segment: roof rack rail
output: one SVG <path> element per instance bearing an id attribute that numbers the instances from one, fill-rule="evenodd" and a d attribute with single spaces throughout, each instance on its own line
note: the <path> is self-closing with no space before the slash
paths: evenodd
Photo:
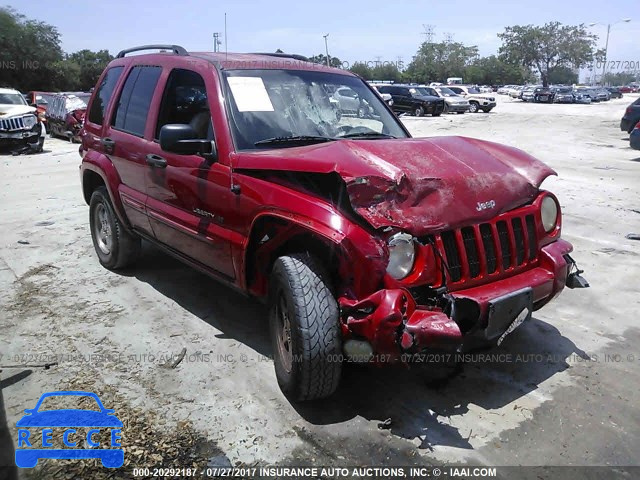
<path id="1" fill-rule="evenodd" d="M 156 49 L 161 49 L 172 50 L 176 55 L 183 56 L 189 56 L 188 52 L 182 46 L 176 45 L 155 44 L 151 45 L 145 45 L 131 48 L 120 51 L 115 58 L 123 58 L 127 54 L 132 53 L 138 51 Z"/>
<path id="2" fill-rule="evenodd" d="M 258 55 L 271 56 L 283 58 L 289 58 L 297 60 L 306 62 L 310 62 L 309 58 L 302 55 L 297 54 L 277 53 L 254 52 L 253 55 Z"/>

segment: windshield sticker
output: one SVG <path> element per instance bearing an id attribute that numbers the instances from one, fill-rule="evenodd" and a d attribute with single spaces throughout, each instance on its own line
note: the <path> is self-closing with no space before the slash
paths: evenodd
<path id="1" fill-rule="evenodd" d="M 275 111 L 264 84 L 262 78 L 258 77 L 228 77 L 228 81 L 239 112 L 254 112 Z"/>

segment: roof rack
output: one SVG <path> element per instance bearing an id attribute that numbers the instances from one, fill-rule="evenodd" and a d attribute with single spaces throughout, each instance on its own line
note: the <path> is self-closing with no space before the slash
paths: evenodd
<path id="1" fill-rule="evenodd" d="M 297 54 L 277 53 L 270 53 L 256 52 L 251 54 L 256 55 L 258 55 L 271 56 L 283 58 L 289 58 L 297 60 L 306 62 L 310 62 L 309 58 L 302 55 Z"/>
<path id="2" fill-rule="evenodd" d="M 145 45 L 123 50 L 117 54 L 116 58 L 123 58 L 127 54 L 132 53 L 138 51 L 156 49 L 168 50 L 172 50 L 176 55 L 183 56 L 189 56 L 188 52 L 183 47 L 178 45 L 173 45 L 155 44 L 153 45 Z"/>

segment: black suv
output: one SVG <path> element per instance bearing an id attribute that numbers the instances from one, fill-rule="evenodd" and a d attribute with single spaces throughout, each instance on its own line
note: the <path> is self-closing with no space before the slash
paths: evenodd
<path id="1" fill-rule="evenodd" d="M 419 87 L 407 85 L 385 85 L 377 87 L 380 93 L 387 93 L 391 95 L 393 101 L 392 110 L 397 113 L 411 113 L 416 116 L 420 117 L 427 113 L 433 116 L 438 116 L 445 110 L 445 103 L 444 99 L 436 96 L 427 95 L 420 91 Z"/>

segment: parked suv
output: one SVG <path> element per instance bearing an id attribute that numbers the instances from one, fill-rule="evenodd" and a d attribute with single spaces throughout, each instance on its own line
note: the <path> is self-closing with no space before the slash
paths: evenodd
<path id="1" fill-rule="evenodd" d="M 14 153 L 18 153 L 30 151 L 37 152 L 42 152 L 46 133 L 46 131 L 38 116 L 36 107 L 29 106 L 24 96 L 17 90 L 6 88 L 0 88 L 0 150 L 11 149 Z"/>
<path id="2" fill-rule="evenodd" d="M 495 96 L 488 94 L 482 93 L 477 89 L 473 87 L 454 85 L 448 85 L 447 87 L 455 93 L 465 97 L 469 102 L 469 112 L 475 113 L 481 110 L 486 113 L 490 112 L 496 105 L 496 101 Z"/>
<path id="3" fill-rule="evenodd" d="M 272 54 L 188 53 L 180 46 L 157 46 L 168 52 L 126 56 L 153 47 L 138 47 L 120 52 L 101 75 L 88 106 L 80 150 L 82 190 L 89 207 L 89 225 L 97 257 L 104 267 L 116 270 L 132 264 L 140 254 L 140 239 L 149 240 L 194 268 L 267 303 L 277 379 L 285 394 L 302 401 L 331 395 L 338 385 L 344 360 L 372 363 L 409 362 L 414 354 L 430 351 L 456 351 L 501 343 L 509 333 L 565 288 L 585 284 L 569 254 L 573 247 L 561 237 L 561 213 L 556 197 L 539 186 L 554 170 L 516 148 L 460 136 L 413 139 L 404 126 L 366 82 L 349 72 Z M 344 86 L 353 90 L 371 109 L 367 118 L 336 116 L 331 94 Z"/>
<path id="4" fill-rule="evenodd" d="M 439 116 L 445 109 L 445 101 L 441 98 L 422 91 L 415 86 L 405 85 L 381 85 L 376 88 L 382 94 L 387 93 L 391 95 L 393 102 L 392 109 L 398 113 L 411 113 L 416 116 L 420 117 L 426 114 L 430 114 L 433 116 Z"/>

